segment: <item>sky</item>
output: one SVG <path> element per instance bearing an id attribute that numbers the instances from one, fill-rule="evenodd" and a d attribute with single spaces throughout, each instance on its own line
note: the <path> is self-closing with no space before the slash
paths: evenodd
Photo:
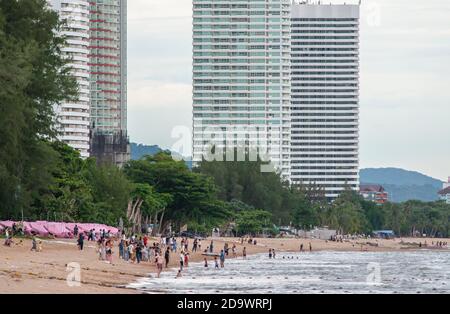
<path id="1" fill-rule="evenodd" d="M 375 167 L 396 167 L 418 171 L 442 180 L 450 177 L 450 0 L 362 0 L 361 13 L 361 34 L 360 149 L 360 168 Z M 131 141 L 171 149 L 178 140 L 172 136 L 174 128 L 190 130 L 192 123 L 192 0 L 128 0 L 128 127 Z M 322 3 L 355 3 L 355 0 L 328 1 Z M 188 146 L 181 151 L 185 155 L 191 154 Z"/>

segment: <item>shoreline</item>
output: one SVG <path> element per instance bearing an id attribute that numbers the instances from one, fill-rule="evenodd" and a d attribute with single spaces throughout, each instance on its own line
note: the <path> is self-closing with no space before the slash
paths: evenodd
<path id="1" fill-rule="evenodd" d="M 98 260 L 95 242 L 85 242 L 85 250 L 79 251 L 76 246 L 76 240 L 43 240 L 43 252 L 30 252 L 31 246 L 31 239 L 17 239 L 23 241 L 21 245 L 15 245 L 10 248 L 3 246 L 3 240 L 0 244 L 0 292 L 10 294 L 20 293 L 93 294 L 103 293 L 108 294 L 122 293 L 129 294 L 144 293 L 128 286 L 143 278 L 149 278 L 156 276 L 156 268 L 154 263 L 144 262 L 140 264 L 133 264 L 118 259 L 118 250 L 116 245 L 113 254 L 113 264 Z M 361 252 L 361 243 L 363 252 L 408 252 L 422 250 L 449 250 L 430 247 L 432 242 L 441 241 L 448 242 L 448 239 L 402 238 L 390 240 L 372 239 L 363 239 L 351 240 L 344 243 L 313 239 L 297 239 L 291 238 L 269 239 L 257 239 L 257 246 L 245 243 L 241 245 L 237 238 L 213 238 L 216 253 L 225 243 L 236 244 L 238 257 L 242 256 L 242 247 L 247 247 L 247 256 L 264 253 L 268 253 L 269 248 L 275 249 L 279 253 L 296 253 L 300 251 L 300 243 L 304 244 L 304 254 L 308 254 L 310 241 L 314 252 L 315 251 Z M 70 287 L 65 280 L 70 273 L 66 266 L 71 263 L 76 263 L 80 266 L 81 282 L 81 287 Z M 171 253 L 169 267 L 162 272 L 178 268 L 178 253 Z M 200 263 L 205 259 L 201 252 L 194 253 L 190 252 L 190 263 Z M 203 249 L 210 243 L 211 238 L 202 241 Z M 426 240 L 428 247 L 418 248 L 419 241 L 423 245 Z M 189 250 L 193 244 L 191 239 Z"/>

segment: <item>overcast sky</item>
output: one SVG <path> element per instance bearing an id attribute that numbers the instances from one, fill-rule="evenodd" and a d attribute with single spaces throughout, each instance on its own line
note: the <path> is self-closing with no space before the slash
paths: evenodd
<path id="1" fill-rule="evenodd" d="M 361 167 L 398 167 L 419 171 L 443 180 L 450 175 L 450 0 L 362 0 L 361 39 Z M 192 89 L 191 85 L 192 43 L 192 0 L 128 0 L 128 125 L 131 141 L 151 145 L 156 144 L 170 149 L 176 140 L 170 136 L 175 126 L 192 127 Z M 344 0 L 330 2 L 343 4 Z"/>

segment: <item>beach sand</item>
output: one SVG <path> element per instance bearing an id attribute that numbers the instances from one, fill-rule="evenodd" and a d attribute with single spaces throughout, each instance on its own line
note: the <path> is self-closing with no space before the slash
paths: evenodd
<path id="1" fill-rule="evenodd" d="M 139 265 L 125 262 L 118 258 L 118 247 L 114 251 L 113 265 L 99 260 L 95 243 L 86 241 L 84 251 L 79 251 L 76 245 L 76 240 L 44 240 L 42 252 L 30 252 L 31 240 L 24 239 L 22 244 L 11 247 L 2 246 L 4 239 L 0 239 L 0 293 L 24 293 L 79 294 L 94 294 L 141 293 L 134 290 L 125 288 L 126 285 L 146 276 L 154 276 L 157 267 L 152 263 L 144 262 Z M 257 245 L 241 244 L 237 238 L 215 238 L 214 243 L 215 252 L 219 252 L 223 245 L 227 242 L 230 248 L 236 242 L 238 255 L 241 256 L 243 246 L 247 247 L 247 254 L 268 253 L 269 248 L 273 248 L 278 252 L 298 252 L 302 242 L 305 251 L 309 251 L 309 243 L 311 243 L 313 251 L 325 250 L 342 251 L 399 251 L 411 249 L 418 249 L 419 242 L 429 244 L 425 249 L 430 249 L 433 241 L 448 241 L 448 239 L 412 239 L 406 238 L 390 240 L 362 239 L 341 243 L 312 239 L 257 239 Z M 69 273 L 66 266 L 70 263 L 79 263 L 81 270 L 81 287 L 70 287 L 67 283 L 66 279 Z M 205 258 L 199 253 L 190 253 L 190 262 L 200 262 Z M 177 267 L 179 253 L 172 253 L 170 267 Z M 203 251 L 209 244 L 211 239 L 201 241 Z M 191 249 L 193 240 L 190 240 L 189 249 Z M 150 239 L 150 243 L 158 241 Z"/>

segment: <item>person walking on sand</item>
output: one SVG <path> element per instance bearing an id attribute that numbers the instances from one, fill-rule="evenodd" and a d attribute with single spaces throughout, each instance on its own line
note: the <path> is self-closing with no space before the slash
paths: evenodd
<path id="1" fill-rule="evenodd" d="M 246 247 L 243 248 L 243 254 L 242 252 L 243 256 L 243 259 L 246 259 L 247 256 Z"/>
<path id="2" fill-rule="evenodd" d="M 213 253 L 213 242 L 212 239 L 209 247 L 209 252 L 212 253 Z"/>
<path id="3" fill-rule="evenodd" d="M 35 236 L 33 236 L 32 241 L 32 246 L 31 251 L 33 251 L 37 252 L 37 241 Z"/>
<path id="4" fill-rule="evenodd" d="M 198 241 L 196 238 L 193 243 L 192 252 L 196 252 L 197 250 Z"/>
<path id="5" fill-rule="evenodd" d="M 303 247 L 304 249 L 303 242 L 300 246 L 300 252 L 303 252 L 304 251 Z"/>
<path id="6" fill-rule="evenodd" d="M 84 242 L 84 236 L 81 232 L 80 234 L 77 242 L 79 250 L 81 251 L 83 250 Z"/>
<path id="7" fill-rule="evenodd" d="M 170 259 L 170 250 L 168 247 L 165 252 L 164 259 L 165 257 L 165 268 L 168 268 L 168 266 Z"/>
<path id="8" fill-rule="evenodd" d="M 312 251 L 312 245 L 310 241 L 309 245 L 309 249 L 311 253 Z"/>
<path id="9" fill-rule="evenodd" d="M 79 229 L 77 225 L 76 224 L 73 231 L 74 235 L 75 238 L 79 236 L 78 235 Z"/>
<path id="10" fill-rule="evenodd" d="M 111 240 L 108 240 L 106 243 L 105 247 L 106 253 L 106 261 L 110 263 L 111 264 L 113 263 L 112 256 L 112 247 L 113 245 Z"/>

